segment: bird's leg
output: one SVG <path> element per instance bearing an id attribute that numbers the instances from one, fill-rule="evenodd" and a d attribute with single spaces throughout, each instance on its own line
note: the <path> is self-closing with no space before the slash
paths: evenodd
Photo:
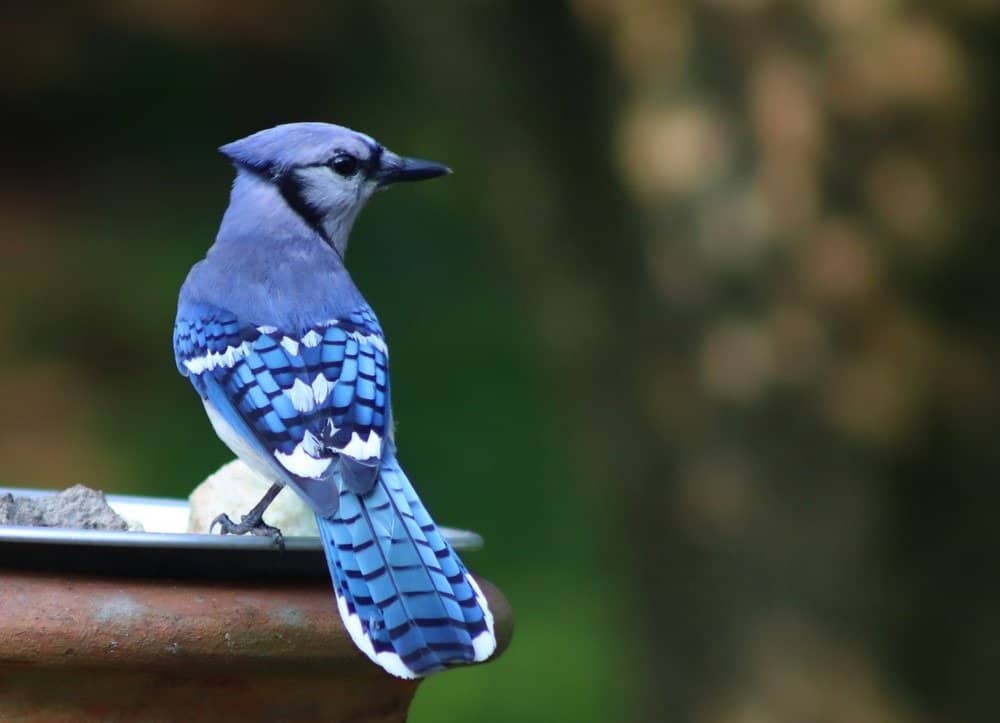
<path id="1" fill-rule="evenodd" d="M 226 513 L 222 513 L 213 520 L 210 526 L 209 533 L 214 532 L 214 527 L 218 524 L 222 535 L 231 534 L 240 535 L 249 534 L 272 537 L 278 545 L 283 547 L 283 539 L 281 531 L 277 528 L 267 524 L 262 520 L 264 512 L 283 488 L 283 484 L 275 483 L 267 491 L 260 501 L 247 513 L 242 515 L 240 524 L 234 523 Z"/>

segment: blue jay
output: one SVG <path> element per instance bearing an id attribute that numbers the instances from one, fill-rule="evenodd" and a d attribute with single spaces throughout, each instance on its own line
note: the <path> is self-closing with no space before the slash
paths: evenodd
<path id="1" fill-rule="evenodd" d="M 394 676 L 412 678 L 490 657 L 496 645 L 492 615 L 481 589 L 436 527 L 397 460 L 392 421 L 387 345 L 377 318 L 350 277 L 344 262 L 351 228 L 361 209 L 375 192 L 397 182 L 429 179 L 451 172 L 442 164 L 399 156 L 362 133 L 326 123 L 295 123 L 264 130 L 219 148 L 237 169 L 230 200 L 213 247 L 190 271 L 180 293 L 173 343 L 177 368 L 198 391 L 215 432 L 240 459 L 273 484 L 261 501 L 237 524 L 223 514 L 216 519 L 223 533 L 281 534 L 261 520 L 265 508 L 286 485 L 300 495 L 315 511 L 340 614 L 353 641 L 368 657 Z"/>

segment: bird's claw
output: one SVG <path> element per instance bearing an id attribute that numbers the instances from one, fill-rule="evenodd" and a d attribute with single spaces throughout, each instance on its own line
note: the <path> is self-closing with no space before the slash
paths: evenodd
<path id="1" fill-rule="evenodd" d="M 284 540 L 280 529 L 265 523 L 261 516 L 242 515 L 240 523 L 234 523 L 227 513 L 222 513 L 212 520 L 208 532 L 213 535 L 215 527 L 219 526 L 221 535 L 231 534 L 236 535 L 252 534 L 250 535 L 270 537 L 279 549 L 284 549 Z"/>

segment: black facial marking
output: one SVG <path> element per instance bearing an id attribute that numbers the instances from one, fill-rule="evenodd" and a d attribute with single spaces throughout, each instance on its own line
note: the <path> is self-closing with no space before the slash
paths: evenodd
<path id="1" fill-rule="evenodd" d="M 331 157 L 325 162 L 306 164 L 290 168 L 280 169 L 271 163 L 252 164 L 241 160 L 238 165 L 274 184 L 289 207 L 313 230 L 328 244 L 334 246 L 322 224 L 324 214 L 306 200 L 301 184 L 295 175 L 296 171 L 306 168 L 327 167 L 335 173 L 345 178 L 353 177 L 360 171 L 367 178 L 373 178 L 380 171 L 384 147 L 377 143 L 366 145 L 370 153 L 364 160 L 343 149 L 335 149 Z"/>
<path id="2" fill-rule="evenodd" d="M 384 151 L 384 147 L 376 143 L 370 150 L 371 151 L 366 165 L 366 172 L 370 177 L 380 170 L 381 164 L 381 159 Z"/>
<path id="3" fill-rule="evenodd" d="M 273 178 L 273 181 L 287 204 L 315 231 L 330 245 L 331 241 L 322 224 L 322 214 L 305 199 L 300 185 L 294 175 L 295 169 L 291 169 Z"/>

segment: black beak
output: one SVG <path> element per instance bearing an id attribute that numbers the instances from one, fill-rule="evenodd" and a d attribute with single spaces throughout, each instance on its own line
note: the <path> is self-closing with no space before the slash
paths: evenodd
<path id="1" fill-rule="evenodd" d="M 425 180 L 452 173 L 451 169 L 444 165 L 436 162 L 414 158 L 401 157 L 386 150 L 382 156 L 379 169 L 376 173 L 378 187 L 382 188 L 395 183 Z"/>

